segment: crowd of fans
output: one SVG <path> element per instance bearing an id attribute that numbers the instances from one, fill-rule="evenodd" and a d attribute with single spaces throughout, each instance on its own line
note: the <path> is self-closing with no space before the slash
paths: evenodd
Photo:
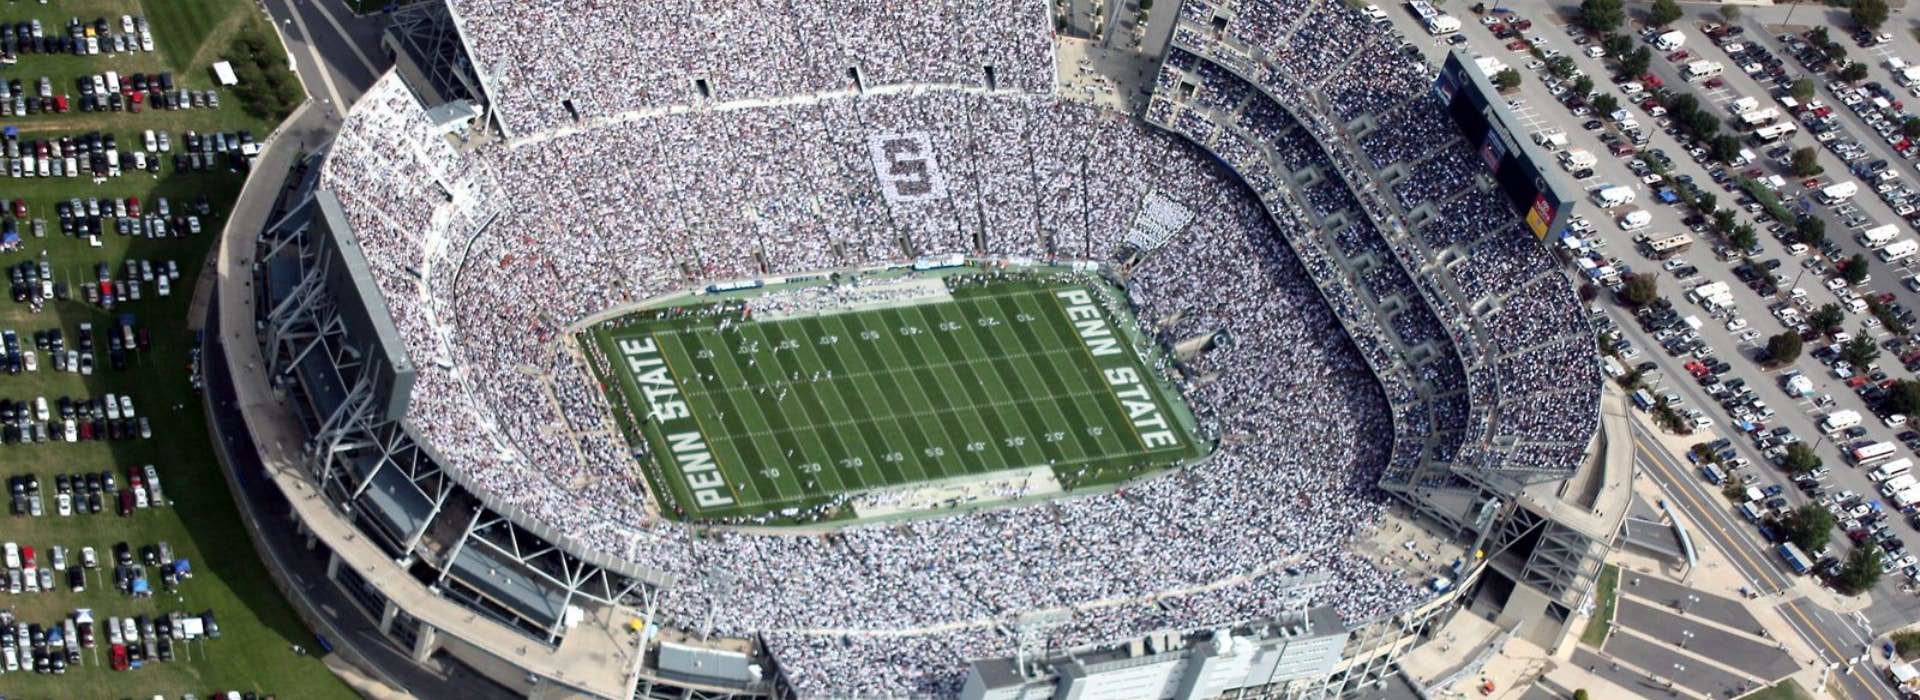
<path id="1" fill-rule="evenodd" d="M 1496 468 L 1547 468 L 1576 461 L 1595 425 L 1567 410 L 1594 402 L 1599 380 L 1575 299 L 1543 250 L 1476 181 L 1476 163 L 1422 91 L 1427 75 L 1349 5 L 1308 0 L 1247 0 L 1230 9 L 1192 0 L 1181 5 L 1183 49 L 1167 61 L 1147 117 L 1172 135 L 1053 97 L 1047 8 L 1013 0 L 910 4 L 877 13 L 838 4 L 755 4 L 700 12 L 679 4 L 454 1 L 513 141 L 462 151 L 436 135 L 398 77 L 383 78 L 347 116 L 321 179 L 342 200 L 416 371 L 407 420 L 419 439 L 491 507 L 677 580 L 661 611 L 667 624 L 760 637 L 796 690 L 822 695 L 953 692 L 968 658 L 1012 653 L 1000 623 L 1023 610 L 1060 609 L 1073 621 L 1049 633 L 1059 647 L 1172 628 L 1201 629 L 1279 613 L 1288 571 L 1330 571 L 1340 581 L 1319 600 L 1356 622 L 1405 608 L 1424 594 L 1347 550 L 1381 518 L 1381 474 L 1412 474 L 1425 462 L 1473 458 Z M 827 536 L 704 532 L 653 515 L 641 467 L 609 418 L 614 410 L 566 339 L 595 313 L 723 280 L 891 264 L 948 253 L 1041 260 L 1133 261 L 1125 270 L 1136 313 L 1171 339 L 1213 334 L 1226 340 L 1178 367 L 1180 388 L 1218 448 L 1206 462 L 1118 490 L 1026 507 L 843 529 Z M 1151 252 L 1126 245 L 1141 208 L 1170 221 L 1169 202 L 1193 216 Z M 760 99 L 757 104 L 688 111 L 668 106 Z M 1397 348 L 1426 344 L 1440 350 L 1413 364 Z M 1430 204 L 1437 212 L 1406 231 L 1407 212 Z M 1519 437 L 1519 447 L 1481 448 L 1494 434 Z M 771 301 L 803 311 L 821 298 Z M 1231 173 L 1181 139 L 1216 154 Z"/>
<path id="2" fill-rule="evenodd" d="M 963 85 L 1046 93 L 1052 86 L 1052 11 L 1046 4 L 1019 0 L 969 0 L 963 3 L 911 0 L 890 3 L 749 1 L 718 6 L 681 1 L 580 3 L 567 0 L 454 0 L 451 7 L 494 106 L 515 136 L 570 124 L 704 102 L 726 102 L 909 85 Z"/>
<path id="3" fill-rule="evenodd" d="M 1425 66 L 1409 68 L 1389 41 L 1352 29 L 1363 16 L 1338 2 L 1318 5 L 1290 30 L 1275 30 L 1246 12 L 1267 3 L 1186 1 L 1173 53 L 1163 64 L 1147 119 L 1175 130 L 1236 164 L 1235 152 L 1264 150 L 1272 154 L 1257 176 L 1295 183 L 1291 197 L 1313 215 L 1292 218 L 1325 223 L 1353 284 L 1317 282 L 1333 298 L 1361 288 L 1383 309 L 1385 327 L 1342 315 L 1365 356 L 1369 336 L 1394 338 L 1403 348 L 1450 339 L 1453 351 L 1405 372 L 1374 364 L 1397 414 L 1395 449 L 1389 475 L 1413 473 L 1424 460 L 1442 464 L 1465 456 L 1482 468 L 1563 471 L 1575 467 L 1597 425 L 1598 367 L 1581 309 L 1565 276 L 1518 220 L 1436 98 L 1421 89 L 1428 80 Z M 1405 380 L 1427 385 L 1432 404 L 1400 400 Z M 1383 234 L 1368 220 L 1410 221 L 1412 234 Z M 1483 454 L 1462 447 L 1492 437 L 1511 447 Z M 1267 98 L 1220 100 L 1209 95 L 1245 95 L 1250 79 Z M 1379 184 L 1389 185 L 1397 211 L 1383 215 Z M 1366 305 L 1366 300 L 1329 298 L 1336 309 Z M 1368 96 L 1360 103 L 1341 96 L 1356 85 Z M 1424 271 L 1420 284 L 1406 270 Z M 1327 65 L 1343 65 L 1330 78 Z"/>

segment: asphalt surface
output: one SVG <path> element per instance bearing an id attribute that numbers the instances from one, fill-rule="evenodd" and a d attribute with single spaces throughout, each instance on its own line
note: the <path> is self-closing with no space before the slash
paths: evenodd
<path id="1" fill-rule="evenodd" d="M 385 24 L 384 12 L 360 18 L 348 10 L 342 0 L 264 0 L 264 4 L 286 43 L 295 68 L 313 99 L 331 110 L 336 119 L 391 65 L 378 41 Z"/>

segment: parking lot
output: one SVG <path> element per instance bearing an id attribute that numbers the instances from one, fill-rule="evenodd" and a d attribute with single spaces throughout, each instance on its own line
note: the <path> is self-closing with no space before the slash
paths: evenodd
<path id="1" fill-rule="evenodd" d="M 1828 287 L 1835 260 L 1871 252 L 1852 237 L 1868 226 L 1896 222 L 1907 236 L 1913 230 L 1869 188 L 1840 209 L 1815 206 L 1805 178 L 1793 176 L 1781 161 L 1791 148 L 1820 144 L 1802 128 L 1776 144 L 1742 143 L 1753 162 L 1716 164 L 1704 149 L 1692 155 L 1660 113 L 1637 106 L 1621 85 L 1642 80 L 1613 80 L 1603 59 L 1593 57 L 1593 42 L 1569 33 L 1551 17 L 1536 16 L 1526 43 L 1568 58 L 1603 91 L 1616 96 L 1638 133 L 1621 130 L 1619 120 L 1561 103 L 1573 80 L 1550 81 L 1541 61 L 1513 49 L 1478 22 L 1467 22 L 1461 33 L 1472 51 L 1499 59 L 1522 73 L 1523 79 L 1509 99 L 1530 129 L 1556 129 L 1566 134 L 1562 150 L 1581 149 L 1599 156 L 1591 166 L 1559 173 L 1592 190 L 1603 184 L 1630 189 L 1633 201 L 1610 214 L 1586 201 L 1581 210 L 1591 223 L 1587 244 L 1618 263 L 1613 272 L 1658 275 L 1660 291 L 1673 306 L 1673 326 L 1645 326 L 1623 308 L 1602 302 L 1604 328 L 1617 329 L 1623 365 L 1646 368 L 1649 391 L 1700 417 L 1702 442 L 1734 437 L 1732 407 L 1765 427 L 1765 440 L 1729 439 L 1725 446 L 1744 467 L 1737 468 L 1782 509 L 1850 493 L 1862 497 L 1842 513 L 1879 498 L 1868 472 L 1845 466 L 1841 444 L 1825 436 L 1815 424 L 1831 411 L 1852 410 L 1871 417 L 1867 402 L 1813 354 L 1826 340 L 1810 340 L 1799 363 L 1770 369 L 1757 362 L 1767 339 L 1824 306 L 1893 292 L 1886 302 L 1910 310 L 1920 306 L 1920 296 L 1901 284 L 1911 260 L 1889 265 L 1869 255 L 1871 279 L 1861 285 Z M 1650 74 L 1663 87 L 1695 96 L 1704 110 L 1718 111 L 1735 134 L 1734 103 L 1750 96 L 1758 105 L 1779 108 L 1775 95 L 1743 67 L 1740 56 L 1727 54 L 1690 23 L 1684 49 L 1654 53 Z M 1781 200 L 1827 219 L 1830 250 L 1791 248 L 1784 225 L 1772 231 L 1758 202 L 1748 202 L 1736 181 L 1742 177 L 1782 178 Z M 1711 222 L 1662 201 L 1661 188 L 1688 187 L 1710 193 L 1760 234 L 1758 244 L 1744 258 L 1711 230 Z M 1829 468 L 1811 497 L 1768 461 L 1784 452 L 1784 439 L 1812 443 Z M 1896 566 L 1883 580 L 1871 614 L 1879 629 L 1904 625 L 1920 608 Z M 1874 339 L 1884 348 L 1879 380 L 1912 377 L 1895 358 L 1905 349 L 1870 313 L 1848 312 L 1841 328 Z M 1671 257 L 1644 254 L 1643 243 L 1683 233 L 1694 240 L 1689 248 Z M 1724 283 L 1726 304 L 1709 309 L 1685 298 L 1688 287 Z M 1727 67 L 1710 78 L 1689 82 L 1682 72 L 1689 63 L 1710 59 Z M 1788 396 L 1779 379 L 1795 368 L 1815 383 L 1804 396 Z M 1902 545 L 1920 535 L 1899 517 L 1863 525 L 1885 527 Z M 1870 418 L 1860 439 L 1892 440 L 1901 432 Z M 1847 165 L 1830 149 L 1822 148 L 1819 161 L 1830 175 L 1847 174 Z M 1650 226 L 1623 231 L 1621 219 L 1634 208 L 1652 214 Z M 1718 372 L 1707 372 L 1723 390 L 1704 385 L 1686 365 L 1709 362 Z M 1897 159 L 1883 143 L 1860 139 L 1862 153 Z M 1660 343 L 1674 337 L 1692 338 L 1684 352 L 1670 353 Z M 1847 534 L 1835 531 L 1832 556 L 1843 556 Z M 1422 29 L 1407 21 L 1402 30 L 1418 37 Z M 1843 126 L 1870 135 L 1861 121 Z M 1437 57 L 1445 46 L 1421 47 Z M 1814 191 L 1837 178 L 1815 180 Z M 1750 545 L 1765 548 L 1755 530 Z M 1633 154 L 1609 158 L 1630 146 Z"/>

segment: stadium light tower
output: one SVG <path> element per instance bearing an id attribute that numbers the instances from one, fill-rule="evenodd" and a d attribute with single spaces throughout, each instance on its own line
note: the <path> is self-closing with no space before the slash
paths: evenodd
<path id="1" fill-rule="evenodd" d="M 723 601 L 732 599 L 734 581 L 728 571 L 717 566 L 708 568 L 702 575 L 705 590 L 711 592 L 708 606 L 701 627 L 700 638 L 703 642 L 709 637 L 713 624 L 713 616 L 718 605 Z"/>
<path id="2" fill-rule="evenodd" d="M 1045 634 L 1047 630 L 1066 624 L 1071 621 L 1072 613 L 1065 610 L 1048 610 L 1024 613 L 1016 617 L 1014 625 L 1018 638 L 1016 657 L 1016 666 L 1024 677 L 1029 674 L 1029 662 L 1041 658 L 1045 651 Z"/>

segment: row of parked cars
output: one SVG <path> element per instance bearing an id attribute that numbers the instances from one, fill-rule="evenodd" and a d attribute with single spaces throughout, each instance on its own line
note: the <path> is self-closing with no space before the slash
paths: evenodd
<path id="1" fill-rule="evenodd" d="M 127 489 L 119 489 L 112 470 L 74 474 L 63 474 L 55 476 L 55 500 L 57 508 L 98 514 L 117 501 L 120 516 L 128 516 L 138 509 L 167 506 L 169 502 L 164 496 L 156 469 L 153 465 L 146 465 L 137 470 L 131 470 Z M 32 474 L 11 475 L 8 479 L 13 515 L 39 517 L 45 514 L 42 486 L 39 476 Z M 59 512 L 63 517 L 73 513 Z"/>
<path id="2" fill-rule="evenodd" d="M 6 63 L 15 62 L 19 54 L 67 54 L 79 56 L 156 51 L 148 21 L 142 16 L 122 14 L 117 26 L 107 17 L 99 17 L 89 22 L 70 16 L 64 34 L 52 32 L 38 19 L 0 23 L 0 55 Z"/>
<path id="3" fill-rule="evenodd" d="M 0 610 L 0 672 L 26 672 L 61 674 L 83 662 L 83 649 L 96 648 L 100 642 L 98 627 L 104 627 L 110 668 L 119 671 L 135 669 L 149 662 L 173 660 L 175 643 L 220 638 L 220 631 L 213 611 L 206 610 L 196 614 L 177 611 L 158 615 L 111 616 L 98 622 L 90 608 L 74 610 L 58 623 L 46 625 L 18 621 L 11 610 Z"/>
<path id="4" fill-rule="evenodd" d="M 16 136 L 3 138 L 6 155 L 5 175 L 16 178 L 109 178 L 140 172 L 159 175 L 167 153 L 171 154 L 174 170 L 181 172 L 211 171 L 224 167 L 235 172 L 249 166 L 260 149 L 248 131 L 202 135 L 188 131 L 183 138 L 185 148 L 176 154 L 170 134 L 150 130 L 145 133 L 147 148 L 141 149 L 138 144 L 129 144 L 130 150 L 122 151 L 116 135 L 95 133 L 55 138 L 20 140 Z M 16 218 L 27 219 L 26 215 L 16 213 Z"/>

